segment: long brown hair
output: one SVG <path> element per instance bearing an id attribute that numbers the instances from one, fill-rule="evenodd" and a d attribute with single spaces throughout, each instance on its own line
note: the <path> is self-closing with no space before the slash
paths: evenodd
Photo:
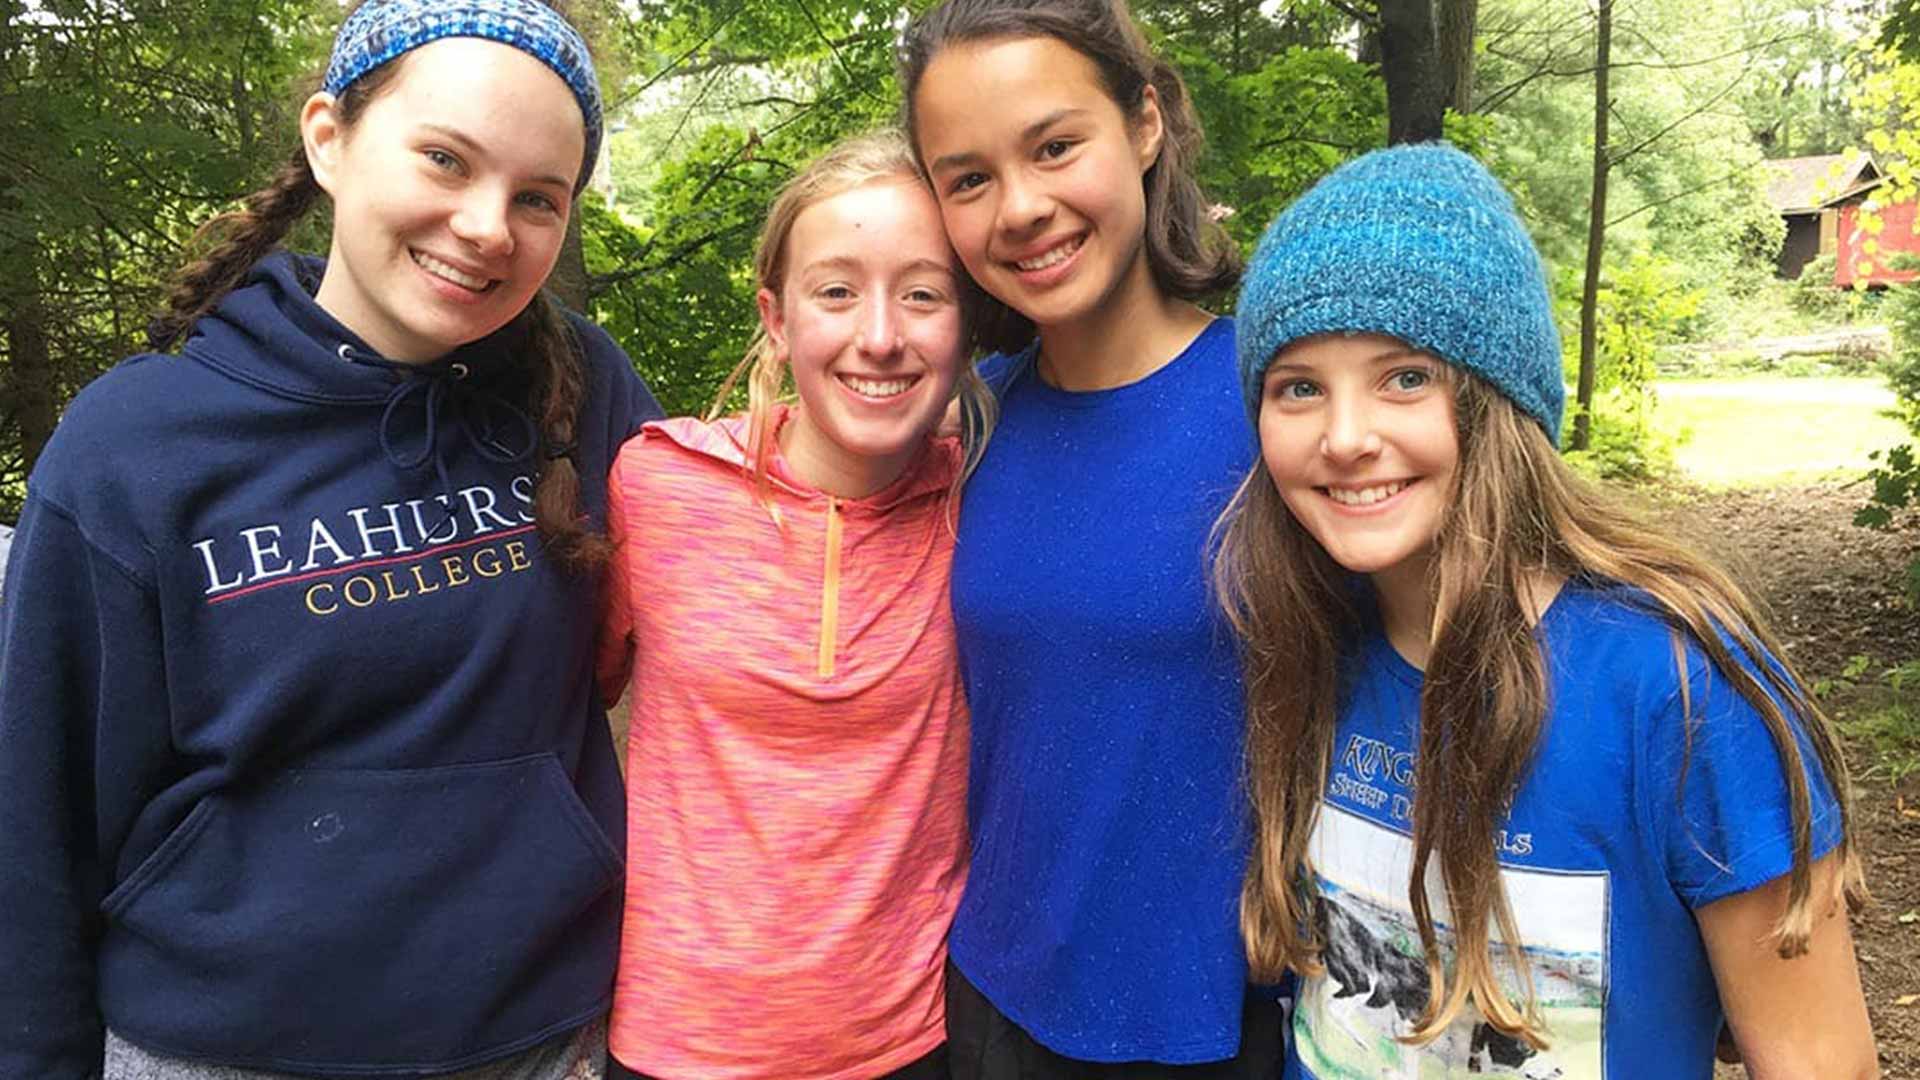
<path id="1" fill-rule="evenodd" d="M 550 553 L 568 568 L 585 570 L 602 564 L 612 549 L 607 539 L 589 527 L 579 502 L 580 477 L 574 457 L 579 414 L 587 391 L 583 349 L 559 304 L 544 287 L 516 318 L 526 330 L 525 362 L 531 377 L 541 439 L 534 502 L 535 521 Z M 241 207 L 210 219 L 198 231 L 190 247 L 201 252 L 174 275 L 162 308 L 148 324 L 148 346 L 157 353 L 171 350 L 248 275 L 254 265 L 271 252 L 324 195 L 313 174 L 303 146 L 298 146 L 266 185 L 243 199 Z M 350 129 L 369 106 L 391 83 L 409 57 L 405 53 L 354 82 L 338 97 L 337 110 L 342 126 Z M 549 4 L 565 16 L 565 5 Z"/>
<path id="2" fill-rule="evenodd" d="M 886 128 L 842 140 L 815 158 L 782 187 L 772 202 L 755 247 L 756 285 L 780 297 L 786 283 L 788 238 L 800 214 L 812 205 L 870 183 L 895 181 L 925 185 L 926 181 L 902 131 Z M 711 420 L 730 412 L 735 388 L 743 377 L 747 381 L 750 477 L 757 498 L 768 506 L 769 465 L 774 448 L 774 406 L 792 396 L 787 387 L 787 364 L 764 325 L 759 326 L 747 352 L 720 387 L 707 416 Z M 955 482 L 955 491 L 979 462 L 997 415 L 997 402 L 972 363 L 964 363 L 955 389 L 959 401 L 964 465 Z M 956 262 L 954 272 L 961 291 L 963 339 L 973 349 L 985 296 Z"/>
<path id="3" fill-rule="evenodd" d="M 1171 297 L 1197 302 L 1229 290 L 1240 280 L 1239 250 L 1213 218 L 1195 173 L 1205 136 L 1179 71 L 1155 54 L 1122 0 L 946 0 L 912 21 L 905 33 L 898 57 L 906 120 L 917 153 L 916 90 L 933 58 L 948 45 L 1000 39 L 1052 38 L 1086 56 L 1099 72 L 1103 88 L 1130 121 L 1138 121 L 1149 85 L 1155 90 L 1165 132 L 1158 158 L 1143 176 L 1146 215 L 1144 237 L 1149 268 L 1160 291 Z M 982 330 L 985 346 L 1010 353 L 1030 342 L 1035 329 L 1031 321 L 1002 306 L 994 323 Z"/>
<path id="4" fill-rule="evenodd" d="M 1533 633 L 1532 591 L 1542 574 L 1628 585 L 1643 591 L 1672 629 L 1683 711 L 1690 710 L 1685 645 L 1693 645 L 1759 714 L 1778 753 L 1790 800 L 1792 855 L 1787 907 L 1771 934 L 1783 958 L 1805 953 L 1812 930 L 1811 800 L 1793 720 L 1797 719 L 1841 809 L 1840 891 L 1856 907 L 1865 896 L 1851 834 L 1850 784 L 1836 738 L 1757 608 L 1726 574 L 1586 484 L 1564 464 L 1538 424 L 1474 375 L 1448 370 L 1455 389 L 1460 461 L 1448 508 L 1433 544 L 1436 604 L 1431 654 L 1423 686 L 1413 790 L 1413 865 L 1407 892 L 1425 956 L 1431 994 L 1407 1041 L 1433 1041 L 1471 1004 L 1498 1030 L 1544 1047 L 1545 1028 L 1521 963 L 1522 1000 L 1516 1003 L 1496 978 L 1494 944 L 1517 951 L 1519 940 L 1492 839 L 1537 749 L 1547 703 L 1545 666 Z M 1313 917 L 1309 848 L 1334 747 L 1338 664 L 1363 632 L 1349 576 L 1290 514 L 1263 466 L 1256 463 L 1216 528 L 1214 587 L 1244 646 L 1248 704 L 1246 778 L 1256 818 L 1254 848 L 1241 899 L 1241 926 L 1253 975 L 1271 980 L 1287 969 L 1318 976 L 1324 944 Z M 1455 926 L 1455 970 L 1446 973 L 1424 882 L 1436 857 Z"/>

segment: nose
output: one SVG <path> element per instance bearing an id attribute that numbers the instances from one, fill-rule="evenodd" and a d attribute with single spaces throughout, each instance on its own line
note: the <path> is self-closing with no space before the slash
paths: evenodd
<path id="1" fill-rule="evenodd" d="M 903 351 L 901 314 L 890 297 L 878 296 L 864 305 L 855 345 L 862 356 L 870 358 L 888 358 Z"/>
<path id="2" fill-rule="evenodd" d="M 1344 398 L 1336 396 L 1329 400 L 1321 442 L 1321 453 L 1329 459 L 1342 463 L 1362 460 L 1380 452 L 1381 442 L 1371 409 L 1363 397 L 1349 395 Z"/>
<path id="3" fill-rule="evenodd" d="M 476 190 L 463 201 L 451 219 L 450 226 L 455 235 L 473 248 L 477 254 L 492 258 L 510 255 L 514 246 L 513 237 L 508 218 L 508 204 L 496 195 Z"/>
<path id="4" fill-rule="evenodd" d="M 1054 209 L 1054 203 L 1044 186 L 1014 170 L 1002 182 L 1002 195 L 999 210 L 1000 225 L 1006 232 L 1024 234 L 1036 231 L 1050 220 Z"/>

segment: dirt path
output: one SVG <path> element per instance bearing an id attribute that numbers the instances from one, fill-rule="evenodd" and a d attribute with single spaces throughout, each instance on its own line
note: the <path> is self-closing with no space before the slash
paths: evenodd
<path id="1" fill-rule="evenodd" d="M 1907 564 L 1920 549 L 1920 526 L 1889 535 L 1852 527 L 1851 515 L 1863 498 L 1861 487 L 1824 486 L 1706 492 L 1679 489 L 1660 496 L 1659 513 L 1674 526 L 1718 553 L 1768 605 L 1790 656 L 1803 675 L 1812 680 L 1835 678 L 1854 655 L 1871 656 L 1876 672 L 1901 660 L 1920 658 L 1920 612 L 1906 606 L 1897 585 Z M 1854 926 L 1864 985 L 1880 1048 L 1883 1074 L 1889 1080 L 1920 1080 L 1920 937 L 1920 776 L 1909 776 L 1897 787 L 1873 770 L 1869 753 L 1853 748 L 1857 824 L 1874 904 L 1854 918 Z M 1835 691 L 1824 704 L 1841 721 L 1885 698 L 1885 688 L 1865 686 Z M 1722 1077 L 1743 1077 L 1743 1070 L 1722 1068 Z"/>

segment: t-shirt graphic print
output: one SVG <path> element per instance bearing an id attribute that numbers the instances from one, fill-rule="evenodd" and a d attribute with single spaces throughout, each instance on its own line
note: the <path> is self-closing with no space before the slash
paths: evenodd
<path id="1" fill-rule="evenodd" d="M 1605 872 L 1570 872 L 1504 867 L 1501 876 L 1513 904 L 1536 1003 L 1552 1034 L 1544 1051 L 1497 1030 L 1470 1009 L 1433 1043 L 1416 1047 L 1401 1042 L 1428 1004 L 1430 985 L 1406 891 L 1413 855 L 1409 835 L 1333 805 L 1323 805 L 1310 849 L 1318 885 L 1314 914 L 1327 974 L 1303 983 L 1295 1030 L 1299 1057 L 1315 1077 L 1424 1080 L 1451 1077 L 1515 1076 L 1539 1080 L 1600 1080 L 1605 987 L 1609 878 Z M 1452 949 L 1452 933 L 1437 864 L 1429 864 L 1428 885 L 1443 949 Z M 1518 1001 L 1521 988 L 1505 949 L 1496 949 L 1493 956 L 1503 984 Z"/>

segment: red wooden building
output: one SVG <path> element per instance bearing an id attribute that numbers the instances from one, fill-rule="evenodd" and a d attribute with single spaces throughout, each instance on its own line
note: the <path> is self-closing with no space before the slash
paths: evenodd
<path id="1" fill-rule="evenodd" d="M 1920 253 L 1920 235 L 1915 235 L 1915 204 L 1910 200 L 1888 206 L 1875 202 L 1876 195 L 1888 180 L 1869 152 L 1848 155 L 1826 155 L 1770 161 L 1769 199 L 1787 223 L 1788 231 L 1776 268 L 1780 277 L 1797 278 L 1806 264 L 1818 255 L 1836 255 L 1835 286 L 1847 287 L 1862 279 L 1870 286 L 1914 280 L 1916 271 L 1891 271 L 1887 264 L 1892 255 L 1902 252 Z M 1878 235 L 1869 235 L 1860 223 L 1860 211 L 1871 203 L 1883 222 Z"/>

